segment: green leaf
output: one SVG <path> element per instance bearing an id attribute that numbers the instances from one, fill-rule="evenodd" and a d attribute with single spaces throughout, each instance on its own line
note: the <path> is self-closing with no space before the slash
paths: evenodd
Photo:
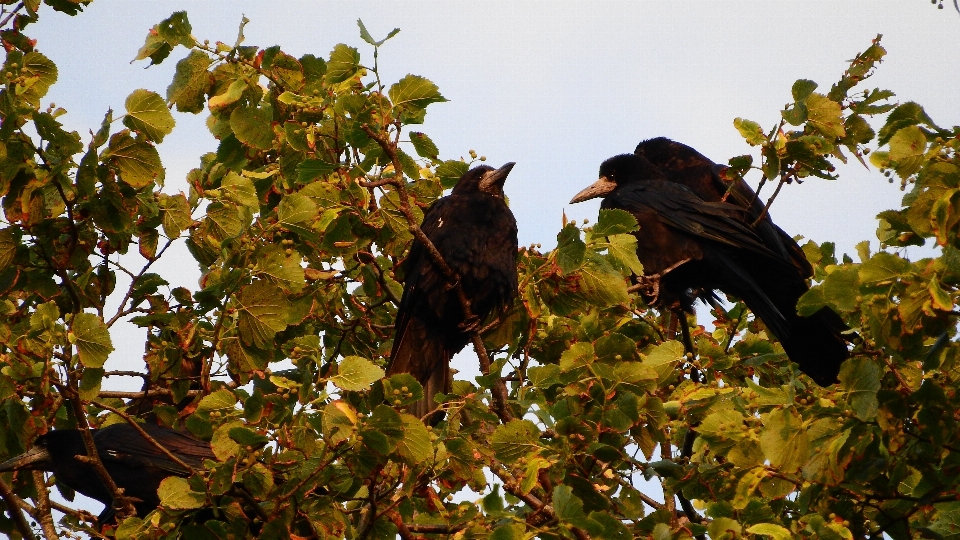
<path id="1" fill-rule="evenodd" d="M 298 193 L 294 193 L 286 196 L 282 199 L 278 207 L 278 218 L 281 223 L 285 225 L 294 225 L 312 220 L 316 217 L 318 211 L 318 207 L 310 197 Z"/>
<path id="2" fill-rule="evenodd" d="M 608 236 L 634 232 L 640 229 L 636 217 L 628 211 L 617 209 L 601 209 L 597 223 L 592 227 L 592 235 L 597 236 Z"/>
<path id="3" fill-rule="evenodd" d="M 193 50 L 189 55 L 178 62 L 173 80 L 166 90 L 167 101 L 174 104 L 179 112 L 199 113 L 204 109 L 206 95 L 212 86 L 214 79 L 213 75 L 208 71 L 212 61 L 206 54 L 200 51 Z"/>
<path id="4" fill-rule="evenodd" d="M 586 245 L 580 238 L 580 230 L 570 222 L 561 231 L 558 235 L 558 244 L 556 250 L 557 263 L 564 274 L 568 274 L 579 268 L 583 263 L 584 258 L 586 251 Z"/>
<path id="5" fill-rule="evenodd" d="M 818 84 L 814 81 L 803 79 L 799 79 L 793 84 L 791 92 L 792 92 L 792 96 L 795 102 L 802 102 L 817 88 Z"/>
<path id="6" fill-rule="evenodd" d="M 809 451 L 807 434 L 800 417 L 794 409 L 776 409 L 762 416 L 763 427 L 760 438 L 760 444 L 764 454 L 771 464 L 786 473 L 792 473 L 799 470 L 808 457 Z"/>
<path id="7" fill-rule="evenodd" d="M 766 470 L 762 467 L 754 467 L 746 472 L 740 477 L 732 503 L 733 508 L 737 510 L 743 510 L 753 500 L 753 496 L 760 484 L 766 477 Z"/>
<path id="8" fill-rule="evenodd" d="M 543 447 L 539 444 L 540 430 L 533 422 L 527 420 L 511 420 L 510 422 L 497 426 L 490 440 L 492 448 L 497 458 L 506 463 L 512 463 L 523 457 L 539 450 Z"/>
<path id="9" fill-rule="evenodd" d="M 876 361 L 870 358 L 857 357 L 847 360 L 842 364 L 839 376 L 842 388 L 846 393 L 846 402 L 859 420 L 866 422 L 872 422 L 876 416 L 878 408 L 877 392 L 880 388 L 881 371 Z"/>
<path id="10" fill-rule="evenodd" d="M 582 266 L 578 275 L 581 295 L 596 306 L 604 307 L 629 301 L 629 295 L 627 291 L 627 285 L 622 275 L 608 263 L 605 258 L 588 255 L 586 263 Z"/>
<path id="11" fill-rule="evenodd" d="M 259 199 L 253 181 L 249 178 L 230 171 L 222 180 L 220 191 L 225 199 L 239 205 L 247 207 L 254 211 L 259 210 Z"/>
<path id="12" fill-rule="evenodd" d="M 160 504 L 164 507 L 176 510 L 188 510 L 200 508 L 206 505 L 206 494 L 193 492 L 188 481 L 189 480 L 175 476 L 171 476 L 162 480 L 157 491 L 160 500 Z"/>
<path id="13" fill-rule="evenodd" d="M 437 159 L 439 152 L 438 148 L 430 138 L 426 134 L 419 132 L 410 132 L 410 139 L 418 155 L 424 158 L 433 159 Z"/>
<path id="14" fill-rule="evenodd" d="M 230 126 L 238 140 L 244 144 L 260 150 L 268 150 L 273 146 L 274 134 L 272 128 L 272 109 L 268 106 L 263 107 L 239 107 L 233 110 L 230 116 Z"/>
<path id="15" fill-rule="evenodd" d="M 763 131 L 758 123 L 738 117 L 734 119 L 734 126 L 751 146 L 761 145 L 765 143 L 767 139 Z"/>
<path id="16" fill-rule="evenodd" d="M 101 387 L 102 380 L 104 373 L 104 369 L 94 368 L 85 368 L 83 372 L 79 386 L 79 394 L 81 399 L 87 401 L 96 399 Z"/>
<path id="17" fill-rule="evenodd" d="M 924 156 L 927 146 L 927 139 L 920 127 L 913 125 L 902 128 L 889 139 L 889 159 L 895 163 L 895 169 L 898 175 L 905 178 L 919 171 L 924 161 Z"/>
<path id="18" fill-rule="evenodd" d="M 843 137 L 845 133 L 844 127 L 841 115 L 841 105 L 838 103 L 819 93 L 812 93 L 806 98 L 805 102 L 808 112 L 808 122 L 823 135 L 829 138 L 835 138 Z"/>
<path id="19" fill-rule="evenodd" d="M 656 346 L 647 354 L 642 356 L 642 363 L 654 369 L 658 375 L 658 384 L 665 382 L 668 378 L 672 377 L 677 367 L 679 362 L 685 354 L 683 344 L 678 341 L 671 340 Z"/>
<path id="20" fill-rule="evenodd" d="M 363 40 L 374 47 L 378 47 L 388 40 L 396 35 L 401 30 L 398 28 L 393 29 L 384 39 L 377 41 L 374 40 L 360 19 L 356 20 L 360 30 L 360 35 Z"/>
<path id="21" fill-rule="evenodd" d="M 245 427 L 233 427 L 227 432 L 230 438 L 242 447 L 250 446 L 256 448 L 263 446 L 269 442 L 269 438 Z"/>
<path id="22" fill-rule="evenodd" d="M 155 147 L 147 141 L 132 137 L 129 131 L 124 130 L 113 135 L 107 149 L 101 157 L 105 161 L 113 165 L 117 170 L 121 180 L 137 190 L 153 184 L 156 180 L 162 183 L 164 175 L 164 170 L 158 153 Z"/>
<path id="23" fill-rule="evenodd" d="M 361 391 L 369 388 L 372 383 L 384 377 L 385 371 L 367 359 L 357 356 L 347 356 L 338 364 L 338 374 L 330 378 L 330 382 L 343 390 L 354 391 Z"/>
<path id="24" fill-rule="evenodd" d="M 257 275 L 268 279 L 287 291 L 298 293 L 303 290 L 305 283 L 305 271 L 301 264 L 301 258 L 295 250 L 289 256 L 281 246 L 271 243 L 260 250 L 260 260 L 258 264 Z"/>
<path id="25" fill-rule="evenodd" d="M 164 100 L 161 96 L 154 92 L 143 89 L 138 89 L 131 93 L 125 101 L 127 113 L 123 120 L 124 125 L 134 131 L 141 133 L 149 140 L 160 143 L 166 135 L 171 133 L 175 125 L 175 121 Z"/>
<path id="26" fill-rule="evenodd" d="M 191 37 L 192 29 L 187 17 L 187 12 L 179 10 L 153 28 L 160 37 L 172 46 L 183 45 L 190 47 L 194 45 L 196 41 Z"/>
<path id="27" fill-rule="evenodd" d="M 756 535 L 763 535 L 771 538 L 774 540 L 790 540 L 795 537 L 789 530 L 779 525 L 771 523 L 758 523 L 746 529 L 746 532 Z"/>
<path id="28" fill-rule="evenodd" d="M 338 166 L 314 159 L 308 159 L 299 163 L 296 168 L 298 176 L 298 182 L 302 184 L 311 182 L 316 179 L 328 174 L 336 170 Z"/>
<path id="29" fill-rule="evenodd" d="M 560 520 L 578 525 L 587 519 L 583 509 L 583 503 L 579 498 L 574 495 L 571 487 L 566 485 L 559 485 L 554 488 L 553 495 L 553 502 L 555 513 Z"/>
<path id="30" fill-rule="evenodd" d="M 403 423 L 403 437 L 397 446 L 399 454 L 411 465 L 416 465 L 422 463 L 428 459 L 433 455 L 433 447 L 431 443 L 431 436 L 425 425 L 417 418 L 409 414 L 403 413 L 401 416 Z"/>
<path id="31" fill-rule="evenodd" d="M 102 368 L 109 354 L 113 349 L 109 331 L 105 323 L 96 315 L 89 313 L 79 313 L 74 316 L 71 327 L 72 339 L 76 346 L 81 363 L 87 368 Z"/>
<path id="32" fill-rule="evenodd" d="M 343 44 L 338 44 L 334 48 L 327 63 L 327 70 L 325 76 L 328 83 L 340 83 L 354 76 L 360 70 L 360 56 L 357 49 Z"/>
<path id="33" fill-rule="evenodd" d="M 717 517 L 710 522 L 708 526 L 708 534 L 711 539 L 723 540 L 739 538 L 742 530 L 740 523 L 733 519 L 725 517 Z"/>
<path id="34" fill-rule="evenodd" d="M 182 193 L 174 195 L 169 195 L 162 193 L 159 196 L 159 204 L 161 211 L 161 217 L 164 234 L 169 238 L 173 239 L 179 237 L 182 231 L 189 227 L 193 222 L 188 201 Z"/>
<path id="35" fill-rule="evenodd" d="M 897 255 L 884 252 L 879 252 L 860 265 L 858 274 L 860 282 L 864 284 L 881 284 L 885 282 L 895 281 L 900 278 L 906 273 L 910 271 L 910 263 Z"/>
<path id="36" fill-rule="evenodd" d="M 573 344 L 566 350 L 562 353 L 559 364 L 560 371 L 565 372 L 588 365 L 593 362 L 595 356 L 593 343 L 589 342 L 579 342 Z"/>
<path id="37" fill-rule="evenodd" d="M 468 171 L 468 165 L 464 162 L 457 160 L 449 160 L 442 163 L 436 167 L 435 172 L 436 176 L 440 179 L 443 189 L 449 189 L 453 187 L 462 175 Z"/>
<path id="38" fill-rule="evenodd" d="M 51 86 L 57 81 L 58 73 L 56 65 L 44 55 L 38 52 L 30 52 L 23 56 L 20 76 L 26 79 L 22 87 L 26 88 L 19 96 L 35 108 L 40 108 L 40 101 L 46 94 Z"/>
<path id="39" fill-rule="evenodd" d="M 208 105 L 209 109 L 213 112 L 223 110 L 237 102 L 242 98 L 249 86 L 245 79 L 239 78 L 231 83 L 224 91 L 217 94 L 209 98 Z"/>
<path id="40" fill-rule="evenodd" d="M 353 435 L 356 428 L 358 418 L 356 410 L 346 402 L 339 400 L 327 404 L 323 413 L 323 432 L 328 444 L 334 445 L 350 439 Z"/>
<path id="41" fill-rule="evenodd" d="M 432 103 L 448 101 L 439 93 L 438 87 L 428 79 L 415 75 L 409 74 L 391 86 L 388 92 L 389 97 L 396 109 L 423 109 Z"/>
<path id="42" fill-rule="evenodd" d="M 230 437 L 230 431 L 237 428 L 242 428 L 243 424 L 238 420 L 234 420 L 221 425 L 215 430 L 211 439 L 211 449 L 219 461 L 225 461 L 239 454 L 241 449 L 239 444 Z"/>
<path id="43" fill-rule="evenodd" d="M 608 237 L 609 243 L 607 247 L 608 252 L 615 268 L 627 270 L 636 275 L 643 275 L 643 267 L 637 256 L 637 238 L 630 234 L 617 234 Z"/>
<path id="44" fill-rule="evenodd" d="M 275 335 L 287 327 L 287 313 L 290 308 L 290 303 L 280 289 L 274 284 L 260 280 L 242 289 L 237 298 L 239 317 L 239 324 L 240 335 L 245 345 L 263 348 L 271 344 Z"/>
<path id="45" fill-rule="evenodd" d="M 197 408 L 198 411 L 203 412 L 215 411 L 228 409 L 233 410 L 237 402 L 236 396 L 230 391 L 225 389 L 221 389 L 204 396 L 200 401 Z"/>
<path id="46" fill-rule="evenodd" d="M 15 233 L 15 229 L 11 228 L 0 229 L 0 268 L 4 268 L 8 267 L 15 257 L 18 245 L 17 239 Z"/>

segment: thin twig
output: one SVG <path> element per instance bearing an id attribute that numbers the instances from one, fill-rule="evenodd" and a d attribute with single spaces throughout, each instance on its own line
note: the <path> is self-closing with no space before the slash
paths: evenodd
<path id="1" fill-rule="evenodd" d="M 754 227 L 767 215 L 769 209 L 781 190 L 783 186 L 786 182 L 786 178 L 782 175 L 780 181 L 777 186 L 774 192 L 768 200 L 761 213 L 753 223 L 751 226 Z"/>

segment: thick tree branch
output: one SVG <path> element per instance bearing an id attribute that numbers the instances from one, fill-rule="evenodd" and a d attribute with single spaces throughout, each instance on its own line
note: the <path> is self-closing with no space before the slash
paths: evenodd
<path id="1" fill-rule="evenodd" d="M 40 525 L 46 540 L 59 540 L 50 509 L 49 498 L 43 471 L 31 471 L 32 476 L 37 494 L 36 505 L 37 513 L 36 517 Z"/>

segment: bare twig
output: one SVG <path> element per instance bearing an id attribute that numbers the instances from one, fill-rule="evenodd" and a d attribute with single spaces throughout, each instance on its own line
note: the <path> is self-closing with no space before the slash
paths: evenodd
<path id="1" fill-rule="evenodd" d="M 780 180 L 774 192 L 768 200 L 762 211 L 755 221 L 750 226 L 755 227 L 767 214 L 769 209 L 781 190 L 783 186 L 786 182 L 786 178 L 782 175 Z"/>
<path id="2" fill-rule="evenodd" d="M 23 514 L 23 508 L 27 504 L 15 494 L 6 482 L 0 479 L 0 495 L 6 504 L 10 516 L 23 538 L 31 540 L 35 538 L 32 530 Z"/>

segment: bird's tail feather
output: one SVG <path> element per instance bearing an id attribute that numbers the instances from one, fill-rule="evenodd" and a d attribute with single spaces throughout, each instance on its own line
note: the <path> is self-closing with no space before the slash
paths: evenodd
<path id="1" fill-rule="evenodd" d="M 452 384 L 450 366 L 451 355 L 440 339 L 432 338 L 423 322 L 417 319 L 410 319 L 398 344 L 394 349 L 391 359 L 386 371 L 387 376 L 400 373 L 410 373 L 423 385 L 424 397 L 408 407 L 408 412 L 422 419 L 437 408 L 435 400 L 438 393 L 450 393 Z M 435 413 L 427 421 L 434 424 L 443 417 Z"/>
<path id="2" fill-rule="evenodd" d="M 834 384 L 837 380 L 842 362 L 848 358 L 849 351 L 842 333 L 848 329 L 839 316 L 828 308 L 824 307 L 817 312 L 807 317 L 795 316 L 790 337 L 781 340 L 784 350 L 791 359 L 799 365 L 801 371 L 811 377 L 818 385 L 825 386 Z"/>

